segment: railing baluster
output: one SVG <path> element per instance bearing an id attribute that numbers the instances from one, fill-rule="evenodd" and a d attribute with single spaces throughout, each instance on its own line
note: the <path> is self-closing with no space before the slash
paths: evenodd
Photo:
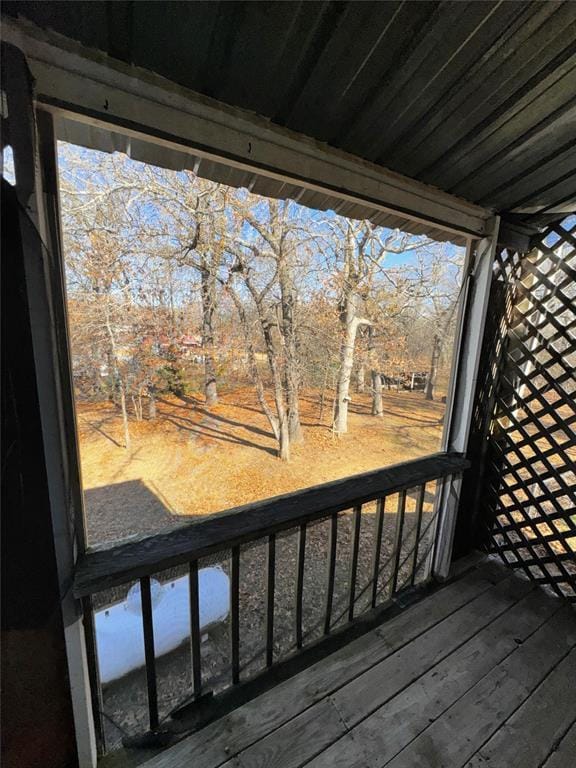
<path id="1" fill-rule="evenodd" d="M 327 577 L 327 587 L 324 634 L 330 634 L 330 628 L 334 588 L 336 557 L 337 537 L 338 513 L 332 513 L 331 517 L 330 528 L 329 542 L 328 546 L 329 550 L 329 557 Z"/>
<path id="2" fill-rule="evenodd" d="M 295 625 L 296 645 L 298 649 L 302 648 L 303 642 L 303 633 L 302 629 L 303 617 L 303 584 L 304 578 L 305 556 L 307 527 L 305 523 L 300 526 L 298 545 L 297 566 Z"/>
<path id="3" fill-rule="evenodd" d="M 193 691 L 196 696 L 200 696 L 202 684 L 201 671 L 200 628 L 199 607 L 198 560 L 194 560 L 189 565 L 190 630 L 191 656 Z"/>
<path id="4" fill-rule="evenodd" d="M 403 490 L 399 492 L 394 550 L 394 567 L 392 583 L 391 596 L 395 594 L 398 582 L 399 570 L 403 532 L 407 490 Z"/>
<path id="5" fill-rule="evenodd" d="M 230 617 L 231 639 L 231 652 L 232 684 L 239 684 L 239 575 L 240 553 L 239 546 L 233 546 L 231 556 L 231 608 Z"/>
<path id="6" fill-rule="evenodd" d="M 271 534 L 268 539 L 267 562 L 267 602 L 266 625 L 266 664 L 268 668 L 273 665 L 274 618 L 275 579 L 276 534 Z"/>
<path id="7" fill-rule="evenodd" d="M 414 552 L 411 577 L 411 584 L 413 587 L 415 583 L 418 558 L 419 544 L 422 522 L 424 497 L 425 499 L 426 482 L 419 487 L 418 497 L 416 507 L 417 522 L 416 523 L 416 532 L 414 546 Z"/>
<path id="8" fill-rule="evenodd" d="M 103 754 L 106 750 L 106 743 L 103 719 L 103 699 L 100 678 L 93 606 L 92 597 L 88 596 L 82 599 L 83 619 L 86 641 L 86 651 L 87 655 L 92 709 L 94 718 L 98 753 Z"/>
<path id="9" fill-rule="evenodd" d="M 150 730 L 155 730 L 159 725 L 158 711 L 157 688 L 155 656 L 153 620 L 150 576 L 140 577 L 140 582 L 143 628 L 146 671 L 149 717 Z"/>
<path id="10" fill-rule="evenodd" d="M 348 620 L 349 622 L 353 621 L 354 615 L 354 609 L 356 585 L 357 570 L 359 546 L 359 541 L 362 510 L 362 505 L 354 507 L 352 525 L 353 525 L 351 549 L 351 555 L 349 581 L 349 597 Z"/>
<path id="11" fill-rule="evenodd" d="M 384 519 L 385 499 L 378 499 L 376 510 L 375 534 L 372 569 L 372 592 L 371 607 L 376 608 L 380 561 L 382 540 L 383 523 Z"/>

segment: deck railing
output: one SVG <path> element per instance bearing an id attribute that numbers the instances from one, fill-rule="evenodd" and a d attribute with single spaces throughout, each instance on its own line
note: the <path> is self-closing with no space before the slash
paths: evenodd
<path id="1" fill-rule="evenodd" d="M 73 592 L 83 603 L 95 722 L 104 749 L 103 705 L 95 627 L 93 598 L 99 593 L 139 583 L 149 730 L 156 731 L 160 722 L 154 630 L 154 614 L 151 575 L 187 571 L 189 604 L 189 687 L 180 698 L 201 701 L 210 688 L 217 692 L 264 673 L 287 658 L 326 641 L 332 634 L 386 608 L 408 589 L 429 582 L 438 536 L 443 482 L 459 474 L 469 465 L 461 455 L 438 454 L 333 482 L 199 519 L 178 529 L 105 548 L 90 550 L 79 559 Z M 199 571 L 205 562 L 219 561 L 229 577 L 228 662 L 220 661 L 220 676 L 204 668 L 200 614 Z M 262 597 L 261 645 L 253 640 L 258 611 L 254 606 L 258 577 L 263 582 Z M 248 552 L 251 566 L 241 575 L 241 565 Z M 252 607 L 242 611 L 245 601 L 252 601 Z M 243 646 L 249 627 L 252 639 Z M 243 661 L 242 650 L 251 658 Z M 289 607 L 290 621 L 284 615 Z M 260 654 L 261 665 L 254 664 Z"/>

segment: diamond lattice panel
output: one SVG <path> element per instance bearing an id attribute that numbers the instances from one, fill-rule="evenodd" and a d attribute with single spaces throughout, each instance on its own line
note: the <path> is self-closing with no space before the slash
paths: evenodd
<path id="1" fill-rule="evenodd" d="M 489 414 L 484 476 L 490 490 L 479 503 L 482 519 L 486 527 L 487 550 L 499 554 L 510 566 L 524 569 L 530 577 L 553 588 L 558 593 L 576 601 L 576 216 L 545 233 L 536 250 L 521 258 L 516 254 L 501 250 L 495 263 L 494 280 L 500 287 L 500 311 L 498 323 L 492 322 L 490 350 L 484 360 L 484 387 L 478 392 L 476 417 Z"/>

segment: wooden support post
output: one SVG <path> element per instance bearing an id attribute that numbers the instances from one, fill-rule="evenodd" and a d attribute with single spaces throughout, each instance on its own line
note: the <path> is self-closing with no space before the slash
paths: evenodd
<path id="1" fill-rule="evenodd" d="M 466 453 L 471 425 L 480 356 L 491 285 L 493 265 L 496 251 L 500 218 L 495 216 L 491 229 L 491 236 L 478 241 L 470 241 L 467 250 L 465 267 L 466 292 L 459 319 L 461 325 L 456 347 L 458 351 L 453 366 L 450 388 L 450 405 L 444 439 L 445 450 Z M 437 547 L 434 556 L 433 573 L 436 578 L 442 580 L 448 577 L 450 566 L 458 505 L 461 487 L 461 475 L 455 474 L 443 486 L 438 527 Z"/>
<path id="2" fill-rule="evenodd" d="M 97 736 L 91 700 L 97 701 L 98 694 L 90 684 L 90 665 L 86 650 L 91 641 L 84 634 L 81 603 L 75 600 L 69 588 L 74 572 L 77 554 L 85 549 L 85 535 L 70 364 L 68 349 L 58 197 L 56 148 L 52 114 L 35 111 L 26 60 L 15 47 L 6 56 L 6 97 L 10 138 L 14 155 L 17 197 L 22 209 L 22 246 L 34 361 L 54 543 L 60 589 L 60 605 L 63 622 L 79 768 L 96 768 L 98 748 L 102 749 L 102 738 Z"/>

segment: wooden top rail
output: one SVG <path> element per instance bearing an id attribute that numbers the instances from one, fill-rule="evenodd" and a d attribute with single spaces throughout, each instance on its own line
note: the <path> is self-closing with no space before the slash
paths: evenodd
<path id="1" fill-rule="evenodd" d="M 103 548 L 88 550 L 78 561 L 74 584 L 75 597 L 81 597 L 131 581 L 267 535 L 291 528 L 399 491 L 412 488 L 432 480 L 461 472 L 469 466 L 469 462 L 460 454 L 438 453 L 422 459 L 413 460 L 246 505 L 189 522 L 180 528 Z"/>

